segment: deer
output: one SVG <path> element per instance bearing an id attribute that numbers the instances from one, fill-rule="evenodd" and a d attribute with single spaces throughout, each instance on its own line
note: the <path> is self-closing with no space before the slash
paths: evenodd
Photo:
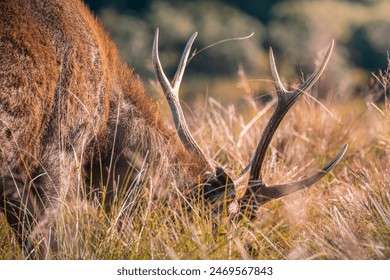
<path id="1" fill-rule="evenodd" d="M 296 182 L 274 185 L 269 185 L 262 179 L 262 167 L 273 136 L 286 114 L 302 94 L 308 92 L 324 72 L 334 47 L 334 41 L 330 43 L 325 55 L 315 71 L 296 89 L 288 90 L 283 86 L 277 70 L 272 47 L 269 51 L 270 66 L 277 94 L 277 105 L 259 140 L 251 160 L 237 177 L 233 178 L 221 167 L 205 155 L 188 128 L 180 102 L 179 90 L 197 32 L 188 40 L 172 81 L 167 78 L 160 61 L 158 48 L 159 30 L 155 33 L 152 51 L 152 60 L 157 79 L 164 93 L 174 119 L 175 131 L 156 113 L 158 109 L 156 104 L 147 93 L 139 76 L 120 57 L 116 46 L 103 26 L 81 0 L 2 0 L 0 4 L 0 180 L 1 208 L 26 257 L 38 249 L 47 257 L 47 251 L 56 251 L 55 228 L 56 214 L 61 205 L 79 197 L 80 189 L 86 180 L 92 181 L 92 186 L 98 188 L 103 185 L 112 190 L 121 185 L 128 175 L 127 170 L 135 165 L 132 155 L 137 152 L 153 169 L 152 178 L 167 185 L 175 185 L 188 202 L 199 198 L 218 209 L 220 200 L 224 201 L 233 217 L 244 216 L 254 219 L 260 206 L 268 202 L 309 187 L 326 175 L 343 157 L 347 149 L 347 145 L 327 164 L 315 174 Z M 235 188 L 249 172 L 249 177 L 244 195 L 237 197 Z M 174 191 L 168 189 L 160 195 L 172 195 Z"/>

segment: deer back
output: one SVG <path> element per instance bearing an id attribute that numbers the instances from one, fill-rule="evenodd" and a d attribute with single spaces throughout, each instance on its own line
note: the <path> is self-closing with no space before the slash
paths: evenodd
<path id="1" fill-rule="evenodd" d="M 0 112 L 1 170 L 4 174 L 8 169 L 25 168 L 21 162 L 27 162 L 30 170 L 36 168 L 43 160 L 42 150 L 57 150 L 59 144 L 64 149 L 86 154 L 92 146 L 90 142 L 94 140 L 101 149 L 109 151 L 111 147 L 115 128 L 118 134 L 119 147 L 135 147 L 142 143 L 142 150 L 152 152 L 169 144 L 170 148 L 177 146 L 175 154 L 181 159 L 185 156 L 174 132 L 165 126 L 156 113 L 156 106 L 146 95 L 141 82 L 129 67 L 119 59 L 117 48 L 96 18 L 92 15 L 87 7 L 79 0 L 26 0 L 8 1 L 0 2 L 1 16 L 0 24 L 1 40 Z"/>

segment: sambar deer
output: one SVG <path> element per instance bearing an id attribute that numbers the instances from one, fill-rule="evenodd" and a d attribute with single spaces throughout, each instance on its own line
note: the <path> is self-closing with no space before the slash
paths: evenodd
<path id="1" fill-rule="evenodd" d="M 157 77 L 172 111 L 177 132 L 170 129 L 156 114 L 157 107 L 148 96 L 138 76 L 119 57 L 117 48 L 106 31 L 81 0 L 1 0 L 0 5 L 0 168 L 1 180 L 0 189 L 2 201 L 0 205 L 26 256 L 39 244 L 39 248 L 56 249 L 55 233 L 55 216 L 60 205 L 79 197 L 80 187 L 84 186 L 86 180 L 93 181 L 92 185 L 98 187 L 103 185 L 113 189 L 126 179 L 133 153 L 138 153 L 155 170 L 150 175 L 164 186 L 172 184 L 191 202 L 195 197 L 213 205 L 222 199 L 232 215 L 246 215 L 252 219 L 256 209 L 263 204 L 312 185 L 325 175 L 338 163 L 345 153 L 347 146 L 319 172 L 298 182 L 269 186 L 263 180 L 261 171 L 268 147 L 275 132 L 285 115 L 301 95 L 309 90 L 322 74 L 332 53 L 333 41 L 316 71 L 297 89 L 289 91 L 284 88 L 279 78 L 271 48 L 269 53 L 271 70 L 275 83 L 278 99 L 277 106 L 260 139 L 252 159 L 238 178 L 232 179 L 223 169 L 207 158 L 192 136 L 186 124 L 179 100 L 179 90 L 190 52 L 196 33 L 189 39 L 172 82 L 165 75 L 159 59 L 158 48 L 158 29 L 155 35 L 153 47 L 153 62 Z M 235 193 L 235 184 L 249 170 L 249 179 L 245 194 L 238 198 Z"/>

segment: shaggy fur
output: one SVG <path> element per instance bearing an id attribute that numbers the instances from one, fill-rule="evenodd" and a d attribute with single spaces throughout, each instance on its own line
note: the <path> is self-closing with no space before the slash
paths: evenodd
<path id="1" fill-rule="evenodd" d="M 117 48 L 98 21 L 80 0 L 1 0 L 0 5 L 0 172 L 2 179 L 0 190 L 4 201 L 0 205 L 6 213 L 8 221 L 15 232 L 23 249 L 30 250 L 38 241 L 51 247 L 55 247 L 55 240 L 48 241 L 56 211 L 60 204 L 76 198 L 85 179 L 92 173 L 93 186 L 107 185 L 112 188 L 120 183 L 112 179 L 115 168 L 115 177 L 123 180 L 131 162 L 132 155 L 136 153 L 155 168 L 151 179 L 166 187 L 170 181 L 181 187 L 180 191 L 188 193 L 187 188 L 198 181 L 197 177 L 206 171 L 204 160 L 189 154 L 183 147 L 175 132 L 167 128 L 156 113 L 156 107 L 146 94 L 141 81 L 119 57 Z"/>

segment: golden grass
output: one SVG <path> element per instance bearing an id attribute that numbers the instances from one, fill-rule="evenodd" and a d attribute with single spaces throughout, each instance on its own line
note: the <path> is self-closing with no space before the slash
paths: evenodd
<path id="1" fill-rule="evenodd" d="M 99 212 L 86 202 L 65 207 L 58 222 L 58 235 L 60 250 L 55 258 L 64 259 L 390 259 L 390 103 L 372 105 L 360 99 L 328 102 L 324 105 L 333 115 L 307 97 L 303 97 L 288 114 L 274 137 L 264 165 L 264 178 L 269 184 L 295 181 L 319 169 L 330 159 L 336 155 L 346 142 L 350 146 L 344 158 L 329 175 L 310 188 L 264 205 L 258 213 L 258 219 L 252 222 L 243 221 L 238 224 L 231 224 L 224 213 L 216 227 L 210 219 L 211 214 L 199 205 L 193 205 L 194 211 L 190 214 L 180 207 L 168 205 L 163 201 L 151 200 L 150 189 L 158 186 L 146 185 L 140 199 L 134 203 L 132 213 L 123 210 L 129 201 L 114 205 L 110 213 Z M 267 105 L 259 105 L 256 110 L 250 105 L 239 107 L 225 107 L 211 99 L 206 109 L 196 114 L 197 123 L 193 130 L 206 154 L 223 165 L 232 177 L 238 174 L 249 160 L 271 113 L 272 107 L 250 127 L 245 126 Z M 3 216 L 0 216 L 0 259 L 21 259 L 22 255 Z"/>

